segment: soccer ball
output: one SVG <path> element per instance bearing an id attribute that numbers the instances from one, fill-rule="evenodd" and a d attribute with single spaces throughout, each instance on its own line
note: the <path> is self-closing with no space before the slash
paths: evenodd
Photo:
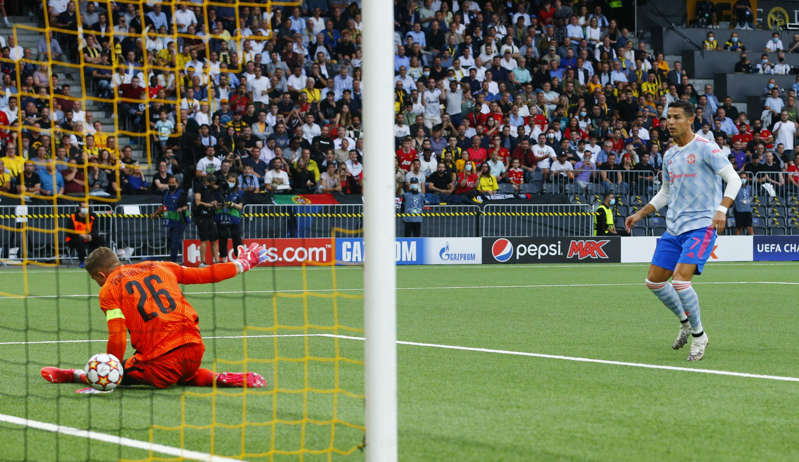
<path id="1" fill-rule="evenodd" d="M 90 385 L 94 388 L 101 391 L 112 391 L 121 383 L 124 369 L 120 360 L 111 354 L 104 353 L 100 353 L 92 356 L 88 361 L 85 367 L 85 373 Z"/>

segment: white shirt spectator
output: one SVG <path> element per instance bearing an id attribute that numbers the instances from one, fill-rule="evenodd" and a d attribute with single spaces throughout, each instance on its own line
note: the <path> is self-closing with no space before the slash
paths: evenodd
<path id="1" fill-rule="evenodd" d="M 772 38 L 767 42 L 765 47 L 768 52 L 774 52 L 779 51 L 784 49 L 782 41 L 780 38 Z"/>
<path id="2" fill-rule="evenodd" d="M 510 59 L 506 59 L 504 56 L 500 61 L 500 66 L 505 69 L 509 72 L 511 72 L 518 67 L 516 60 L 511 57 Z"/>
<path id="3" fill-rule="evenodd" d="M 557 159 L 552 162 L 550 169 L 553 174 L 558 173 L 563 176 L 566 176 L 566 172 L 574 170 L 570 161 L 564 159 L 562 163 Z"/>
<path id="4" fill-rule="evenodd" d="M 408 125 L 404 124 L 400 125 L 395 123 L 394 126 L 394 137 L 397 138 L 402 138 L 410 135 L 410 130 Z"/>
<path id="5" fill-rule="evenodd" d="M 201 126 L 205 124 L 210 126 L 211 122 L 211 119 L 210 114 L 204 112 L 198 111 L 194 113 L 194 118 L 198 125 Z"/>
<path id="6" fill-rule="evenodd" d="M 794 150 L 794 142 L 796 134 L 796 123 L 790 120 L 783 122 L 780 120 L 774 125 L 775 141 L 775 145 L 782 143 L 786 151 L 790 151 Z"/>
<path id="7" fill-rule="evenodd" d="M 441 91 L 437 88 L 431 89 L 433 90 L 428 89 L 424 91 L 423 95 L 425 116 L 429 117 L 434 118 L 440 117 L 441 113 L 440 103 Z"/>
<path id="8" fill-rule="evenodd" d="M 543 169 L 544 168 L 549 168 L 551 161 L 556 157 L 554 149 L 550 146 L 546 144 L 543 146 L 541 146 L 537 143 L 532 146 L 531 150 L 538 161 L 538 166 Z"/>
<path id="9" fill-rule="evenodd" d="M 9 58 L 13 60 L 14 61 L 18 61 L 22 59 L 24 55 L 24 50 L 21 46 L 17 45 L 10 49 L 10 53 Z"/>
<path id="10" fill-rule="evenodd" d="M 213 157 L 209 159 L 206 155 L 198 161 L 196 166 L 196 170 L 204 174 L 208 174 L 213 173 L 221 169 L 221 161 L 217 157 Z"/>
<path id="11" fill-rule="evenodd" d="M 419 182 L 420 186 L 421 185 L 425 183 L 425 175 L 422 171 L 421 168 L 418 173 L 414 173 L 412 170 L 407 172 L 406 174 L 405 181 L 406 183 L 410 183 L 412 178 L 417 178 Z"/>
<path id="12" fill-rule="evenodd" d="M 776 64 L 773 69 L 773 73 L 779 75 L 787 75 L 789 72 L 791 68 L 787 63 L 782 62 L 777 64 Z"/>
<path id="13" fill-rule="evenodd" d="M 285 191 L 289 191 L 291 187 L 288 175 L 286 171 L 271 169 L 273 170 L 268 170 L 264 176 L 264 184 L 268 185 L 272 185 L 273 189 L 280 192 Z"/>
<path id="14" fill-rule="evenodd" d="M 267 78 L 262 75 L 260 78 L 255 78 L 247 81 L 247 90 L 252 92 L 254 102 L 259 102 L 263 104 L 269 104 L 269 100 L 268 91 L 270 88 L 270 82 Z"/>
<path id="15" fill-rule="evenodd" d="M 296 76 L 292 73 L 287 80 L 287 85 L 292 89 L 296 91 L 302 91 L 306 86 L 307 77 L 302 73 L 298 76 Z"/>
<path id="16" fill-rule="evenodd" d="M 196 17 L 194 13 L 191 9 L 185 8 L 187 9 L 178 9 L 174 14 L 174 20 L 177 25 L 179 32 L 186 33 L 189 26 L 193 24 L 195 25 L 198 23 Z"/>
<path id="17" fill-rule="evenodd" d="M 321 129 L 319 125 L 315 123 L 309 124 L 306 123 L 302 125 L 303 140 L 304 139 L 310 144 L 315 136 L 321 136 Z"/>
<path id="18" fill-rule="evenodd" d="M 613 70 L 611 73 L 611 79 L 614 85 L 619 81 L 624 82 L 628 82 L 628 80 L 627 76 L 625 72 L 621 70 Z"/>
<path id="19" fill-rule="evenodd" d="M 49 0 L 47 3 L 55 15 L 59 15 L 67 10 L 67 6 L 70 0 Z"/>
<path id="20" fill-rule="evenodd" d="M 348 159 L 345 163 L 347 171 L 353 176 L 358 177 L 363 171 L 363 164 L 359 162 Z"/>
<path id="21" fill-rule="evenodd" d="M 345 137 L 338 137 L 333 140 L 335 150 L 340 150 L 341 148 L 342 143 L 346 138 L 347 142 L 348 150 L 356 148 L 355 147 L 355 140 L 347 136 L 343 136 Z"/>
<path id="22" fill-rule="evenodd" d="M 435 154 L 431 154 L 430 161 L 425 161 L 423 156 L 418 156 L 421 164 L 420 171 L 426 177 L 428 177 L 437 170 L 438 163 Z"/>

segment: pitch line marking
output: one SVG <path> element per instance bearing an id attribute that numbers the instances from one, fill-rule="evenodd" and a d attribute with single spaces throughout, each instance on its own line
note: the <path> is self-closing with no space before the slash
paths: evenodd
<path id="1" fill-rule="evenodd" d="M 402 345 L 461 351 L 477 352 L 512 356 L 529 357 L 543 359 L 553 359 L 567 361 L 631 367 L 660 370 L 697 373 L 788 382 L 799 382 L 799 377 L 781 376 L 758 374 L 730 371 L 673 366 L 579 357 L 497 349 L 407 341 L 397 340 L 397 344 Z M 315 334 L 284 334 L 212 336 L 203 338 L 208 339 L 249 339 L 287 337 L 313 337 L 336 338 L 357 341 L 365 341 L 365 337 L 320 333 Z M 106 339 L 91 339 L 81 340 L 62 340 L 19 342 L 0 342 L 0 346 L 5 345 L 73 343 L 106 342 Z"/>
<path id="2" fill-rule="evenodd" d="M 537 288 L 606 287 L 631 286 L 644 286 L 644 281 L 640 282 L 604 283 L 579 283 L 545 284 L 492 285 L 458 286 L 401 287 L 397 287 L 397 291 L 415 291 L 477 289 L 533 289 Z M 342 288 L 334 289 L 296 289 L 274 290 L 229 290 L 207 291 L 184 291 L 184 295 L 225 295 L 250 294 L 310 293 L 353 292 L 361 292 L 364 288 Z M 694 281 L 693 285 L 745 285 L 749 284 L 760 285 L 799 285 L 799 282 L 789 281 Z M 70 298 L 83 298 L 96 296 L 96 294 L 66 294 L 62 295 L 42 295 L 16 296 L 12 297 L 0 295 L 0 299 L 7 298 L 24 299 L 22 298 L 39 299 Z"/>
<path id="3" fill-rule="evenodd" d="M 673 366 L 619 361 L 559 355 L 515 351 L 474 347 L 470 347 L 398 340 L 396 344 L 450 350 L 475 352 L 546 359 L 551 359 L 587 363 L 622 366 L 661 370 L 697 373 L 726 376 L 790 382 L 799 382 L 799 377 L 779 376 L 747 373 L 730 371 Z M 365 338 L 361 337 L 338 335 L 338 338 L 361 341 L 365 341 Z M 324 334 L 323 336 L 334 337 L 334 334 Z"/>
<path id="4" fill-rule="evenodd" d="M 18 417 L 4 414 L 0 414 L 0 422 L 56 433 L 99 441 L 161 454 L 192 460 L 212 462 L 240 462 L 240 459 L 233 459 L 179 448 L 155 443 L 142 441 L 114 435 L 91 431 Z"/>

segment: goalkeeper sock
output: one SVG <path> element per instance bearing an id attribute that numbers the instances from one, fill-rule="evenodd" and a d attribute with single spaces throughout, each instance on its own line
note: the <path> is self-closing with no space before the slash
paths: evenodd
<path id="1" fill-rule="evenodd" d="M 688 318 L 683 308 L 683 305 L 680 297 L 672 284 L 667 281 L 655 283 L 647 279 L 646 282 L 647 287 L 659 298 L 661 302 L 675 314 L 681 322 L 685 321 Z"/>
<path id="2" fill-rule="evenodd" d="M 687 315 L 690 322 L 693 334 L 701 334 L 703 331 L 700 314 L 700 306 L 697 294 L 693 288 L 691 281 L 678 281 L 674 280 L 673 284 Z"/>
<path id="3" fill-rule="evenodd" d="M 186 385 L 204 387 L 212 387 L 216 378 L 216 374 L 208 369 L 199 368 L 193 377 L 187 381 L 186 380 Z"/>

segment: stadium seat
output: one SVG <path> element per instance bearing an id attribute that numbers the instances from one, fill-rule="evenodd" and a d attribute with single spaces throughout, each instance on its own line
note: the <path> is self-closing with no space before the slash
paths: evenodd
<path id="1" fill-rule="evenodd" d="M 629 216 L 629 207 L 625 205 L 616 205 L 614 208 L 614 216 L 621 217 L 625 217 Z"/>
<path id="2" fill-rule="evenodd" d="M 661 236 L 666 231 L 666 227 L 664 226 L 656 226 L 651 228 L 652 234 L 652 235 L 657 236 Z"/>
<path id="3" fill-rule="evenodd" d="M 527 194 L 537 194 L 541 193 L 541 184 L 536 182 L 532 183 L 526 183 L 521 185 L 520 191 Z"/>
<path id="4" fill-rule="evenodd" d="M 650 227 L 665 227 L 665 220 L 663 217 L 655 216 L 651 216 L 646 220 L 648 221 L 647 225 Z"/>
<path id="5" fill-rule="evenodd" d="M 593 194 L 601 194 L 603 189 L 601 184 L 594 183 L 589 183 L 587 187 L 587 189 L 588 193 Z"/>
<path id="6" fill-rule="evenodd" d="M 769 230 L 769 234 L 772 235 L 788 235 L 790 234 L 787 228 L 788 227 L 770 227 Z"/>
<path id="7" fill-rule="evenodd" d="M 766 203 L 770 206 L 783 206 L 785 205 L 785 201 L 779 196 L 771 197 L 769 195 Z"/>
<path id="8" fill-rule="evenodd" d="M 631 236 L 647 236 L 648 234 L 647 232 L 647 228 L 643 227 L 634 227 L 631 231 Z"/>
<path id="9" fill-rule="evenodd" d="M 786 208 L 775 206 L 767 207 L 766 214 L 769 217 L 782 217 L 786 216 L 785 209 Z"/>
<path id="10" fill-rule="evenodd" d="M 543 194 L 558 194 L 560 193 L 560 189 L 559 184 L 551 183 L 544 183 L 543 186 Z"/>
<path id="11" fill-rule="evenodd" d="M 505 194 L 514 194 L 515 190 L 513 185 L 509 183 L 500 183 L 499 186 L 499 192 Z"/>
<path id="12" fill-rule="evenodd" d="M 753 216 L 752 221 L 753 226 L 758 227 L 765 227 L 766 225 L 765 220 L 761 217 L 757 216 Z"/>
<path id="13" fill-rule="evenodd" d="M 772 216 L 772 217 L 768 218 L 768 226 L 771 227 L 779 227 L 781 228 L 786 226 L 786 222 L 785 218 Z"/>
<path id="14" fill-rule="evenodd" d="M 728 217 L 726 223 L 726 227 L 729 228 L 735 228 L 736 224 L 735 219 L 734 217 Z"/>
<path id="15" fill-rule="evenodd" d="M 753 226 L 754 232 L 757 235 L 768 235 L 768 230 L 766 227 L 762 226 Z"/>

